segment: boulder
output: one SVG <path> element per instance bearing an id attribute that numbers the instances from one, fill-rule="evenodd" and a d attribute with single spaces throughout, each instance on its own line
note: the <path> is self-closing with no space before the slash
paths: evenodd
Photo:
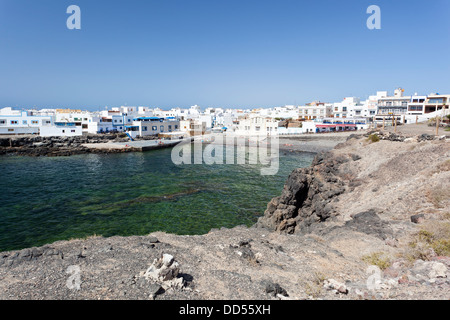
<path id="1" fill-rule="evenodd" d="M 348 228 L 356 231 L 375 236 L 383 240 L 393 237 L 393 231 L 390 227 L 390 225 L 387 221 L 383 221 L 376 213 L 374 209 L 372 209 L 352 216 L 352 220 L 346 222 L 343 228 Z"/>
<path id="2" fill-rule="evenodd" d="M 180 289 L 184 287 L 184 279 L 178 276 L 180 270 L 178 262 L 176 262 L 173 256 L 169 254 L 163 254 L 160 259 L 155 259 L 152 264 L 142 276 L 146 279 L 160 284 L 165 289 L 172 288 L 176 288 Z"/>
<path id="3" fill-rule="evenodd" d="M 266 293 L 274 297 L 275 297 L 278 295 L 285 296 L 285 297 L 289 296 L 286 290 L 279 285 L 278 283 L 274 283 L 266 280 L 267 281 L 262 281 L 261 283 L 263 286 Z"/>
<path id="4" fill-rule="evenodd" d="M 410 217 L 411 221 L 412 222 L 417 224 L 422 223 L 425 217 L 424 214 L 417 214 L 415 215 L 414 215 Z"/>
<path id="5" fill-rule="evenodd" d="M 328 279 L 324 281 L 324 288 L 327 290 L 335 290 L 336 294 L 348 294 L 349 291 L 344 283 L 341 283 L 333 279 Z"/>

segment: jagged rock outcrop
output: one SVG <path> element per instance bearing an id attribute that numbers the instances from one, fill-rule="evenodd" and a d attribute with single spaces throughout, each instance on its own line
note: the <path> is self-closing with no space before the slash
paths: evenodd
<path id="1" fill-rule="evenodd" d="M 256 225 L 258 227 L 264 227 L 274 231 L 285 232 L 289 234 L 299 232 L 308 232 L 315 227 L 316 223 L 324 222 L 337 215 L 338 215 L 333 206 L 334 199 L 345 191 L 347 186 L 352 186 L 352 177 L 344 170 L 339 169 L 341 165 L 350 161 L 359 161 L 359 155 L 349 154 L 345 156 L 335 156 L 330 153 L 322 153 L 317 155 L 310 168 L 302 168 L 294 170 L 289 177 L 280 196 L 271 200 L 267 207 L 264 216 L 259 219 Z"/>

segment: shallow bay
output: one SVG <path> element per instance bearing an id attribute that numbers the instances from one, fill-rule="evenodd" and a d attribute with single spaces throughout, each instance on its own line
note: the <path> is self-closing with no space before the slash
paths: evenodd
<path id="1" fill-rule="evenodd" d="M 263 214 L 269 201 L 281 193 L 285 181 L 293 169 L 310 165 L 315 155 L 308 153 L 280 153 L 280 169 L 276 176 L 260 176 L 261 165 L 176 165 L 171 162 L 171 149 L 166 149 L 148 152 L 106 155 L 93 154 L 53 158 L 0 157 L 0 251 L 15 250 L 35 246 L 39 246 L 59 240 L 88 237 L 92 235 L 113 236 L 145 235 L 155 231 L 163 231 L 171 233 L 189 235 L 206 233 L 213 228 L 232 227 L 244 224 L 250 226 Z"/>

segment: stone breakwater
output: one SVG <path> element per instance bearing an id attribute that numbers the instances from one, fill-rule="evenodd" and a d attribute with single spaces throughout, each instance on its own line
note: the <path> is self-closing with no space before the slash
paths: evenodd
<path id="1" fill-rule="evenodd" d="M 405 137 L 377 132 L 378 139 L 369 139 L 369 134 L 352 136 L 329 152 L 317 155 L 311 168 L 297 169 L 289 176 L 282 194 L 271 201 L 263 217 L 251 228 L 241 226 L 231 229 L 211 230 L 207 235 L 179 236 L 158 232 L 142 237 L 93 237 L 88 239 L 56 242 L 43 247 L 0 253 L 0 299 L 227 299 L 283 299 L 450 299 L 450 254 L 448 246 L 450 235 L 450 218 L 448 210 L 450 206 L 450 140 L 426 136 Z M 78 279 L 74 286 L 70 279 Z"/>
<path id="2" fill-rule="evenodd" d="M 87 148 L 84 144 L 100 144 L 114 142 L 128 142 L 129 139 L 120 134 L 99 134 L 97 135 L 88 135 L 73 137 L 44 137 L 36 136 L 14 137 L 6 137 L 0 138 L 0 155 L 12 155 L 37 157 L 42 156 L 68 156 L 80 154 L 95 153 L 120 153 L 137 151 L 132 148 Z"/>

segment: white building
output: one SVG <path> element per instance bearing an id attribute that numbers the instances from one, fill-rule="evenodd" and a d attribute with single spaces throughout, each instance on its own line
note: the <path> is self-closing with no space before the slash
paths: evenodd
<path id="1" fill-rule="evenodd" d="M 270 117 L 274 119 L 291 119 L 295 120 L 299 118 L 299 107 L 292 105 L 287 105 L 283 107 L 276 107 L 272 109 L 265 109 L 259 110 L 259 114 L 262 116 L 266 116 Z"/>
<path id="2" fill-rule="evenodd" d="M 45 137 L 58 137 L 62 136 L 67 137 L 80 136 L 83 134 L 81 126 L 76 126 L 76 124 L 72 122 L 73 123 L 65 122 L 55 122 L 54 125 L 48 126 L 42 126 L 40 129 L 40 136 Z"/>
<path id="3" fill-rule="evenodd" d="M 251 117 L 247 116 L 247 117 L 240 118 L 235 121 L 234 133 L 242 135 L 277 135 L 279 121 L 276 120 L 270 117 L 252 116 Z"/>
<path id="4" fill-rule="evenodd" d="M 363 102 L 363 106 L 362 111 L 360 116 L 368 118 L 372 118 L 375 117 L 378 111 L 378 100 L 382 98 L 387 96 L 387 92 L 385 91 L 378 91 L 376 95 L 369 96 L 369 98 Z M 358 116 L 355 113 L 354 117 Z"/>
<path id="5" fill-rule="evenodd" d="M 420 116 L 424 114 L 425 112 L 425 105 L 427 100 L 427 96 L 420 96 L 416 93 L 413 97 L 412 95 L 410 102 L 409 103 L 408 101 L 406 114 L 409 115 L 415 116 L 416 115 Z"/>
<path id="6" fill-rule="evenodd" d="M 125 127 L 126 131 L 132 138 L 136 138 L 138 136 L 142 137 L 149 136 L 155 136 L 159 134 L 165 133 L 180 132 L 180 121 L 173 119 L 167 119 L 156 117 L 139 117 L 134 119 L 131 125 L 126 125 Z"/>
<path id="7" fill-rule="evenodd" d="M 207 129 L 207 124 L 198 120 L 188 119 L 190 120 L 181 120 L 180 123 L 180 131 L 184 133 L 188 136 L 204 135 L 206 133 Z"/>
<path id="8" fill-rule="evenodd" d="M 361 115 L 363 106 L 362 105 L 359 98 L 353 97 L 345 97 L 342 102 L 334 103 L 333 104 L 333 116 L 336 118 L 344 118 L 351 117 L 350 113 L 351 113 L 354 117 L 357 113 L 359 117 Z"/>
<path id="9" fill-rule="evenodd" d="M 404 96 L 404 89 L 399 88 L 394 91 L 394 96 L 388 96 L 382 97 L 378 99 L 378 111 L 377 115 L 380 116 L 393 115 L 398 116 L 407 115 L 408 104 L 411 100 L 411 96 Z"/>
<path id="10" fill-rule="evenodd" d="M 422 122 L 437 117 L 442 117 L 446 116 L 450 114 L 450 95 L 442 95 L 435 93 L 425 96 L 420 96 L 416 95 L 412 96 L 411 100 L 408 104 L 407 112 L 405 118 L 406 123 Z"/>
<path id="11" fill-rule="evenodd" d="M 313 102 L 303 106 L 299 106 L 298 109 L 298 119 L 308 120 L 312 120 L 320 118 L 330 117 L 331 116 L 333 111 L 332 110 L 333 104 L 327 103 L 317 102 Z"/>
<path id="12" fill-rule="evenodd" d="M 31 111 L 24 111 L 14 110 L 11 108 L 5 108 L 0 110 L 0 135 L 4 134 L 8 135 L 29 134 L 39 134 L 40 128 L 45 126 L 49 126 L 53 125 L 54 121 L 54 116 L 50 115 L 33 115 Z"/>
<path id="13" fill-rule="evenodd" d="M 309 133 L 334 132 L 364 130 L 369 128 L 369 120 L 366 118 L 325 118 L 323 119 L 317 119 L 313 121 L 308 121 L 303 123 L 304 132 Z"/>

